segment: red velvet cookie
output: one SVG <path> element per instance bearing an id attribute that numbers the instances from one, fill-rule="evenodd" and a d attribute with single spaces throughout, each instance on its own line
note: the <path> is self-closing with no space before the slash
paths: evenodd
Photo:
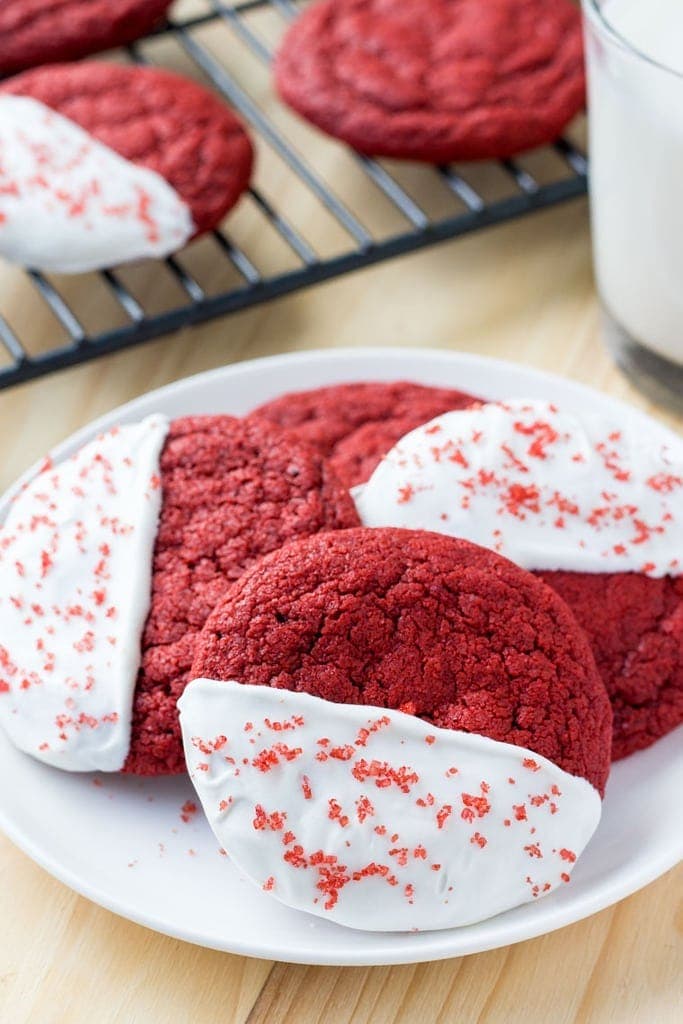
<path id="1" fill-rule="evenodd" d="M 52 62 L 74 60 L 87 55 L 132 42 L 149 32 L 159 22 L 173 0 L 50 0 L 4 0 L 0 6 L 0 75 L 13 74 L 24 69 Z"/>
<path id="2" fill-rule="evenodd" d="M 185 418 L 173 421 L 161 456 L 160 469 L 163 498 L 153 561 L 151 605 L 142 640 L 142 659 L 134 699 L 131 744 L 124 771 L 140 774 L 169 774 L 183 771 L 184 764 L 175 704 L 188 679 L 196 640 L 209 613 L 243 571 L 262 555 L 279 547 L 286 541 L 320 531 L 355 526 L 358 520 L 350 496 L 324 465 L 318 453 L 275 427 L 222 416 Z"/>
<path id="3" fill-rule="evenodd" d="M 483 3 L 479 0 L 322 0 L 306 10 L 288 32 L 279 51 L 275 69 L 277 87 L 284 100 L 313 124 L 366 154 L 440 162 L 467 159 L 501 158 L 553 140 L 583 107 L 585 99 L 580 10 L 568 0 L 499 0 Z"/>
<path id="4" fill-rule="evenodd" d="M 74 122 L 96 139 L 129 161 L 158 173 L 172 186 L 190 209 L 196 234 L 206 232 L 217 225 L 247 187 L 252 168 L 252 146 L 242 124 L 225 103 L 202 86 L 173 73 L 156 68 L 128 67 L 97 62 L 45 67 L 27 72 L 4 84 L 1 91 L 34 99 Z"/>
<path id="5" fill-rule="evenodd" d="M 586 407 L 577 413 L 537 399 L 511 399 L 445 415 L 403 437 L 355 496 L 363 525 L 432 529 L 493 548 L 538 575 L 561 595 L 585 630 L 614 709 L 613 752 L 615 759 L 647 746 L 683 721 L 683 606 L 681 496 L 683 492 L 683 448 L 681 440 L 653 422 L 645 426 L 626 415 L 616 418 Z"/>
<path id="6" fill-rule="evenodd" d="M 367 480 L 380 459 L 404 434 L 444 412 L 469 406 L 478 400 L 472 396 L 454 389 L 425 386 L 411 382 L 355 382 L 282 395 L 254 410 L 251 416 L 262 417 L 294 431 L 327 456 L 338 477 L 349 487 Z"/>
<path id="7" fill-rule="evenodd" d="M 602 793 L 610 764 L 611 710 L 585 636 L 562 601 L 536 578 L 494 553 L 466 542 L 427 532 L 389 529 L 358 530 L 316 536 L 290 545 L 258 562 L 238 581 L 208 619 L 196 649 L 191 675 L 305 692 L 338 703 L 358 703 L 407 711 L 442 727 L 476 733 L 534 750 L 570 773 L 584 777 Z"/>
<path id="8" fill-rule="evenodd" d="M 683 577 L 652 578 L 634 573 L 592 574 L 565 572 L 545 572 L 537 574 L 564 599 L 589 638 L 596 662 L 610 697 L 614 714 L 613 759 L 618 759 L 645 748 L 683 722 Z"/>
<path id="9" fill-rule="evenodd" d="M 0 528 L 0 725 L 19 749 L 62 770 L 171 774 L 183 771 L 184 763 L 176 703 L 186 684 L 197 638 L 210 612 L 244 570 L 263 555 L 294 539 L 359 525 L 354 503 L 316 451 L 295 437 L 270 424 L 244 421 L 230 416 L 194 416 L 170 421 L 159 413 L 137 422 L 127 422 L 98 433 L 67 457 L 46 460 L 40 470 L 17 490 Z"/>

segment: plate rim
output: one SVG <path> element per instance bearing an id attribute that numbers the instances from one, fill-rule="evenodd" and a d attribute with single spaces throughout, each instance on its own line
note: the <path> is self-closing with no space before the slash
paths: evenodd
<path id="1" fill-rule="evenodd" d="M 675 867 L 683 858 L 683 839 L 678 850 L 672 847 L 669 855 L 653 859 L 645 872 L 638 866 L 623 870 L 610 887 L 601 886 L 598 892 L 591 891 L 564 907 L 556 908 L 551 924 L 537 913 L 538 922 L 530 927 L 526 919 L 513 924 L 505 937 L 491 942 L 483 934 L 480 940 L 469 943 L 466 950 L 455 951 L 445 946 L 425 957 L 391 948 L 375 950 L 370 956 L 362 954 L 362 943 L 348 946 L 344 955 L 325 956 L 313 945 L 292 954 L 277 944 L 231 941 L 227 943 L 208 941 L 197 930 L 154 919 L 84 881 L 69 869 L 62 866 L 21 831 L 0 805 L 0 830 L 27 856 L 52 876 L 78 894 L 118 916 L 161 934 L 205 948 L 237 955 L 288 963 L 322 966 L 383 966 L 438 961 L 502 948 L 549 934 L 605 910 L 643 888 Z M 439 929 L 431 935 L 456 935 L 464 929 Z M 345 929 L 350 934 L 365 935 L 352 929 Z M 496 921 L 498 915 L 480 924 Z M 676 730 L 683 733 L 683 726 Z M 396 933 L 373 933 L 392 935 Z"/>
<path id="2" fill-rule="evenodd" d="M 603 910 L 647 885 L 674 867 L 683 857 L 683 837 L 678 849 L 674 843 L 644 867 L 637 861 L 621 870 L 611 883 L 578 897 L 566 906 L 555 907 L 550 921 L 541 913 L 530 923 L 525 919 L 512 923 L 502 938 L 487 938 L 485 931 L 478 940 L 468 942 L 466 950 L 449 948 L 447 939 L 438 950 L 428 950 L 428 957 L 392 947 L 363 955 L 362 943 L 350 943 L 344 954 L 326 955 L 313 945 L 290 953 L 279 944 L 234 940 L 222 944 L 204 937 L 200 930 L 153 917 L 87 881 L 50 855 L 49 847 L 41 846 L 0 806 L 0 828 L 13 843 L 43 869 L 83 897 L 128 920 L 165 935 L 204 947 L 246 956 L 283 962 L 332 966 L 366 966 L 428 962 L 492 950 L 548 934 Z M 598 398 L 601 404 L 611 406 L 617 414 L 635 416 L 679 438 L 671 428 L 618 398 L 570 378 L 528 365 L 492 357 L 437 348 L 372 346 L 304 350 L 248 359 L 183 377 L 146 392 L 100 415 L 59 442 L 48 453 L 57 461 L 112 423 L 134 413 L 141 402 L 176 399 L 222 379 L 232 380 L 266 367 L 270 372 L 284 365 L 312 363 L 339 367 L 337 374 L 331 373 L 329 384 L 358 380 L 397 379 L 405 375 L 391 371 L 405 359 L 423 359 L 427 365 L 432 361 L 484 371 L 489 367 L 501 373 L 521 374 L 569 390 L 588 400 Z M 42 459 L 30 466 L 0 497 L 0 521 L 14 493 L 41 467 Z M 384 374 L 363 375 L 363 366 L 380 358 L 387 364 Z M 432 934 L 457 935 L 460 929 L 447 929 Z"/>

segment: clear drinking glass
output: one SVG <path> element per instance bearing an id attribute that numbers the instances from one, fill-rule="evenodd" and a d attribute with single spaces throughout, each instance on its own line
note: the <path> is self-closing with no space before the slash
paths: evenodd
<path id="1" fill-rule="evenodd" d="M 683 0 L 583 0 L 589 92 L 590 183 L 594 262 L 598 289 L 604 313 L 605 339 L 616 360 L 636 385 L 658 400 L 683 408 Z"/>

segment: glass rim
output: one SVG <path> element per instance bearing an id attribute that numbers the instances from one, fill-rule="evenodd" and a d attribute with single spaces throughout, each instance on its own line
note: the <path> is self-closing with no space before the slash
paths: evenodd
<path id="1" fill-rule="evenodd" d="M 603 14 L 602 5 L 598 0 L 582 0 L 582 5 L 587 16 L 617 44 L 624 50 L 633 56 L 662 71 L 679 79 L 683 78 L 683 72 L 662 62 L 642 51 L 616 29 Z"/>

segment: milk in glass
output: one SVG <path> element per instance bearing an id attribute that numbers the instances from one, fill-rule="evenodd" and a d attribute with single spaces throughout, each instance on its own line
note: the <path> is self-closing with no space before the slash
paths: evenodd
<path id="1" fill-rule="evenodd" d="M 589 83 L 591 207 L 597 284 L 606 312 L 630 341 L 672 364 L 674 380 L 683 368 L 683 0 L 584 0 Z"/>

